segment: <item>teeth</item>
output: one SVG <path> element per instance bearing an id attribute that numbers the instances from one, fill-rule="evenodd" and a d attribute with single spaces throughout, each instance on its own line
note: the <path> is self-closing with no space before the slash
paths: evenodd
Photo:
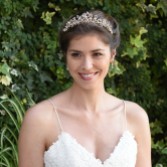
<path id="1" fill-rule="evenodd" d="M 82 79 L 89 80 L 93 79 L 94 75 L 94 73 L 84 74 L 81 73 L 80 76 L 81 74 Z"/>
<path id="2" fill-rule="evenodd" d="M 89 77 L 93 76 L 93 74 L 82 74 L 83 77 Z"/>

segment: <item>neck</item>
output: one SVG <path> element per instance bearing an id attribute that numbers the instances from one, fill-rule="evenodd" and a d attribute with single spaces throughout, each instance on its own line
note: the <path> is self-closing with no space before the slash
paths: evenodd
<path id="1" fill-rule="evenodd" d="M 71 104 L 73 104 L 78 108 L 81 110 L 86 111 L 90 111 L 97 112 L 101 110 L 104 105 L 105 98 L 108 94 L 105 91 L 104 87 L 102 87 L 99 89 L 84 90 L 79 87 L 78 87 L 75 85 L 74 85 L 70 88 L 69 93 L 70 91 L 70 100 Z"/>

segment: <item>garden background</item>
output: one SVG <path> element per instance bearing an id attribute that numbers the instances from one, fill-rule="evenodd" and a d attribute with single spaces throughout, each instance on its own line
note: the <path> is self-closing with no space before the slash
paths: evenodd
<path id="1" fill-rule="evenodd" d="M 114 68 L 111 68 L 107 77 L 105 86 L 107 91 L 121 98 L 134 101 L 140 104 L 147 112 L 149 117 L 152 136 L 152 162 L 154 167 L 167 167 L 167 73 L 167 0 L 81 0 L 21 0 L 0 0 L 0 167 L 17 167 L 18 162 L 17 141 L 19 129 L 25 112 L 32 105 L 69 87 L 71 83 L 71 78 L 66 70 L 61 51 L 59 50 L 58 37 L 58 32 L 63 21 L 76 12 L 89 9 L 100 9 L 114 16 L 120 24 L 121 36 L 121 44 L 118 51 Z"/>

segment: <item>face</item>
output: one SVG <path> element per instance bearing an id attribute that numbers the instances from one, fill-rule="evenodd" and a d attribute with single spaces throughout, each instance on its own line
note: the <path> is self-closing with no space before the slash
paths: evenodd
<path id="1" fill-rule="evenodd" d="M 70 43 L 67 52 L 67 67 L 70 73 L 74 80 L 74 85 L 77 86 L 81 87 L 85 89 L 89 89 L 103 87 L 104 85 L 104 79 L 107 75 L 110 63 L 114 60 L 115 55 L 116 51 L 114 50 L 111 51 L 110 46 L 102 41 L 98 35 L 85 35 L 87 36 L 82 36 L 76 37 L 70 41 Z"/>

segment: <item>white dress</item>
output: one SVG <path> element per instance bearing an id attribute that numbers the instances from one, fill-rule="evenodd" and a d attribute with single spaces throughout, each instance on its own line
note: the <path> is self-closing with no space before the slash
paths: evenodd
<path id="1" fill-rule="evenodd" d="M 45 167 L 135 167 L 136 162 L 137 150 L 137 143 L 134 137 L 130 131 L 126 130 L 125 130 L 122 135 L 117 145 L 116 145 L 114 150 L 110 155 L 105 161 L 102 161 L 94 156 L 93 153 L 88 152 L 82 145 L 78 143 L 74 137 L 73 137 L 68 133 L 64 131 L 62 131 L 58 137 L 58 140 L 54 142 L 44 154 L 44 161 Z M 58 119 L 58 120 L 60 124 L 59 116 L 58 118 L 58 113 L 56 112 Z M 125 117 L 126 115 L 126 104 L 125 106 Z"/>

